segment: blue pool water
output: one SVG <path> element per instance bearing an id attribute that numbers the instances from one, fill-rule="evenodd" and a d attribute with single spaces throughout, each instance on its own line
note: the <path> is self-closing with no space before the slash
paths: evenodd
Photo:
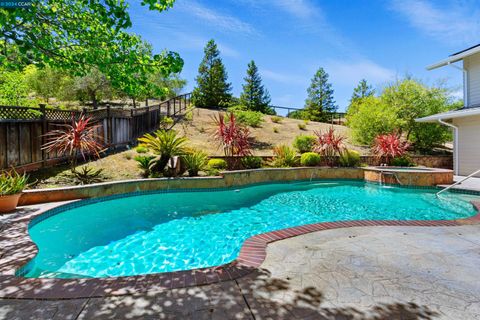
<path id="1" fill-rule="evenodd" d="M 438 200 L 432 190 L 385 187 L 353 181 L 317 181 L 294 183 L 277 183 L 253 186 L 232 190 L 162 193 L 124 197 L 88 204 L 67 210 L 37 223 L 30 228 L 30 235 L 39 248 L 39 253 L 29 265 L 26 277 L 102 277 L 135 275 L 192 269 L 220 265 L 234 260 L 238 254 L 244 240 L 256 234 L 310 223 L 346 220 L 427 220 L 467 218 L 476 212 L 470 202 L 473 196 L 451 194 Z"/>

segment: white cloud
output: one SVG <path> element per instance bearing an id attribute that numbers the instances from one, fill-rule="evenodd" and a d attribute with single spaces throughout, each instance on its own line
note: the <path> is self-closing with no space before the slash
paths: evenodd
<path id="1" fill-rule="evenodd" d="M 331 60 L 324 64 L 325 65 L 325 69 L 330 76 L 331 81 L 340 86 L 348 86 L 355 87 L 361 79 L 365 79 L 372 84 L 379 84 L 390 81 L 395 79 L 396 75 L 396 72 L 381 66 L 369 60 L 350 61 Z"/>
<path id="2" fill-rule="evenodd" d="M 270 2 L 271 3 L 286 12 L 298 18 L 304 19 L 308 19 L 313 17 L 320 13 L 320 9 L 314 5 L 314 4 L 307 0 L 275 0 Z"/>
<path id="3" fill-rule="evenodd" d="M 440 7 L 427 0 L 392 0 L 392 9 L 406 17 L 411 25 L 428 35 L 446 43 L 467 44 L 474 44 L 478 42 L 478 36 L 480 33 L 480 8 L 474 2 L 468 5 L 468 3 L 456 1 L 450 2 L 448 6 Z"/>
<path id="4" fill-rule="evenodd" d="M 205 22 L 209 25 L 222 31 L 227 32 L 234 32 L 252 35 L 257 33 L 254 27 L 250 24 L 230 15 L 218 12 L 210 8 L 208 8 L 194 1 L 186 1 L 179 3 L 178 8 L 183 10 L 188 13 Z"/>
<path id="5" fill-rule="evenodd" d="M 279 72 L 267 69 L 260 69 L 259 72 L 264 79 L 267 79 L 276 82 L 286 84 L 290 84 L 303 85 L 309 82 L 307 78 L 301 76 L 284 73 Z"/>
<path id="6" fill-rule="evenodd" d="M 321 9 L 317 6 L 310 0 L 265 0 L 261 1 L 257 0 L 234 0 L 235 2 L 239 1 L 245 4 L 258 10 L 262 9 L 265 12 L 271 12 L 271 8 L 274 7 L 296 18 L 303 19 L 309 19 L 321 13 Z"/>
<path id="7" fill-rule="evenodd" d="M 175 37 L 180 47 L 197 51 L 203 50 L 206 44 L 209 40 L 207 38 L 189 33 L 179 32 L 174 32 Z M 220 50 L 222 56 L 225 56 L 233 58 L 237 58 L 241 56 L 240 52 L 233 48 L 221 42 L 216 41 L 218 49 Z"/>

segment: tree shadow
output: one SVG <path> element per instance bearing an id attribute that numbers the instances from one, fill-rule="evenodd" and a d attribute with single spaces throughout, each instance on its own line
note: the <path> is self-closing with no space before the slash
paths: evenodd
<path id="1" fill-rule="evenodd" d="M 88 319 L 276 319 L 321 319 L 349 320 L 359 319 L 372 320 L 395 319 L 433 319 L 440 315 L 428 307 L 409 302 L 380 303 L 369 307 L 354 306 L 340 307 L 327 300 L 324 294 L 319 288 L 312 286 L 294 288 L 287 280 L 275 278 L 266 270 L 259 270 L 245 277 L 215 284 L 180 289 L 152 291 L 137 295 L 127 295 L 102 298 L 79 299 L 60 301 L 40 301 L 0 300 L 0 315 L 7 319 L 60 319 L 69 318 Z M 46 311 L 54 309 L 56 313 L 52 314 Z"/>

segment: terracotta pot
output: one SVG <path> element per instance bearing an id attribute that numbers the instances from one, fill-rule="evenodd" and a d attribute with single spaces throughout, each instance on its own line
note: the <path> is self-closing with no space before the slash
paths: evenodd
<path id="1" fill-rule="evenodd" d="M 17 193 L 19 194 L 10 195 L 0 196 L 0 213 L 3 213 L 10 212 L 16 209 L 21 193 Z"/>

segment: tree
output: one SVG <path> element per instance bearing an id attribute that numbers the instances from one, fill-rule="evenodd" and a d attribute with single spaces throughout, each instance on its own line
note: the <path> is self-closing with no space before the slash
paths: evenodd
<path id="1" fill-rule="evenodd" d="M 73 87 L 75 91 L 77 98 L 81 101 L 90 101 L 94 109 L 98 109 L 98 102 L 104 98 L 108 98 L 112 96 L 112 89 L 109 81 L 105 75 L 101 73 L 96 69 L 92 69 L 89 73 L 84 76 L 75 78 Z"/>
<path id="2" fill-rule="evenodd" d="M 27 84 L 29 88 L 35 92 L 35 95 L 43 98 L 48 105 L 51 98 L 62 98 L 66 95 L 65 90 L 72 85 L 73 79 L 59 69 L 55 69 L 49 66 L 45 66 L 41 69 L 34 65 L 28 65 L 24 71 Z"/>
<path id="3" fill-rule="evenodd" d="M 422 152 L 429 152 L 434 146 L 447 142 L 451 137 L 448 128 L 435 123 L 417 123 L 415 119 L 450 110 L 455 108 L 455 104 L 452 102 L 447 90 L 441 87 L 427 86 L 413 79 L 404 79 L 391 84 L 385 88 L 379 98 L 372 96 L 354 100 L 347 113 L 347 124 L 352 130 L 352 136 L 358 143 L 371 144 L 377 135 L 397 132 L 410 142 L 415 149 Z"/>
<path id="4" fill-rule="evenodd" d="M 394 111 L 400 121 L 399 126 L 400 131 L 404 134 L 407 140 L 413 143 L 414 148 L 423 152 L 428 152 L 435 145 L 447 142 L 451 137 L 448 128 L 439 124 L 427 123 L 417 123 L 415 119 L 451 110 L 455 107 L 446 88 L 440 87 L 428 86 L 414 79 L 406 79 L 396 82 L 385 88 L 381 96 L 385 104 Z"/>
<path id="5" fill-rule="evenodd" d="M 125 31 L 132 26 L 128 10 L 128 1 L 78 0 L 36 0 L 28 8 L 14 9 L 0 9 L 0 43 L 3 49 L 0 55 L 0 60 L 4 65 L 11 66 L 19 61 L 17 52 L 34 63 L 43 64 L 66 70 L 77 76 L 84 76 L 94 69 L 105 75 L 114 87 L 123 91 L 130 95 L 138 91 L 138 84 L 143 85 L 149 74 L 160 71 L 166 76 L 180 71 L 184 63 L 177 53 L 165 51 L 159 54 L 154 54 L 149 46 L 137 35 Z M 162 11 L 171 7 L 175 0 L 142 0 L 140 4 L 148 6 L 150 10 Z"/>
<path id="6" fill-rule="evenodd" d="M 399 121 L 395 112 L 387 107 L 381 99 L 373 96 L 362 98 L 352 102 L 353 107 L 349 108 L 347 112 L 347 124 L 351 129 L 351 134 L 354 141 L 364 145 L 370 145 L 379 134 L 386 134 L 395 131 L 398 127 Z"/>
<path id="7" fill-rule="evenodd" d="M 362 79 L 357 86 L 358 87 L 355 87 L 350 101 L 351 103 L 356 100 L 359 99 L 372 96 L 375 94 L 375 91 L 371 85 L 369 85 L 365 79 Z"/>
<path id="8" fill-rule="evenodd" d="M 207 44 L 204 50 L 204 57 L 199 67 L 198 71 L 199 73 L 196 79 L 197 86 L 195 88 L 193 92 L 193 101 L 196 107 L 216 107 L 225 106 L 231 99 L 231 85 L 228 81 L 228 76 L 222 61 L 220 57 L 220 53 L 214 40 L 212 39 Z"/>
<path id="9" fill-rule="evenodd" d="M 25 106 L 27 102 L 28 92 L 28 86 L 23 72 L 19 71 L 7 71 L 0 69 L 0 104 L 8 105 L 13 106 Z"/>
<path id="10" fill-rule="evenodd" d="M 323 68 L 319 68 L 312 79 L 311 84 L 307 91 L 308 93 L 308 97 L 305 103 L 305 109 L 309 114 L 310 120 L 319 121 L 326 121 L 328 113 L 336 112 L 337 108 L 335 103 L 333 95 L 334 91 L 331 84 L 328 81 L 329 76 Z"/>
<path id="11" fill-rule="evenodd" d="M 147 98 L 154 98 L 162 100 L 173 98 L 179 95 L 184 87 L 186 86 L 187 82 L 185 79 L 180 78 L 179 74 L 174 74 L 166 76 L 160 73 L 150 75 L 149 82 L 154 84 L 148 94 Z"/>
<path id="12" fill-rule="evenodd" d="M 248 110 L 261 112 L 265 114 L 272 114 L 272 110 L 269 105 L 270 105 L 271 99 L 269 94 L 262 84 L 262 80 L 259 74 L 258 69 L 254 61 L 253 60 L 248 64 L 247 75 L 244 79 L 245 83 L 243 86 L 243 91 L 240 96 L 240 104 L 246 107 Z"/>

